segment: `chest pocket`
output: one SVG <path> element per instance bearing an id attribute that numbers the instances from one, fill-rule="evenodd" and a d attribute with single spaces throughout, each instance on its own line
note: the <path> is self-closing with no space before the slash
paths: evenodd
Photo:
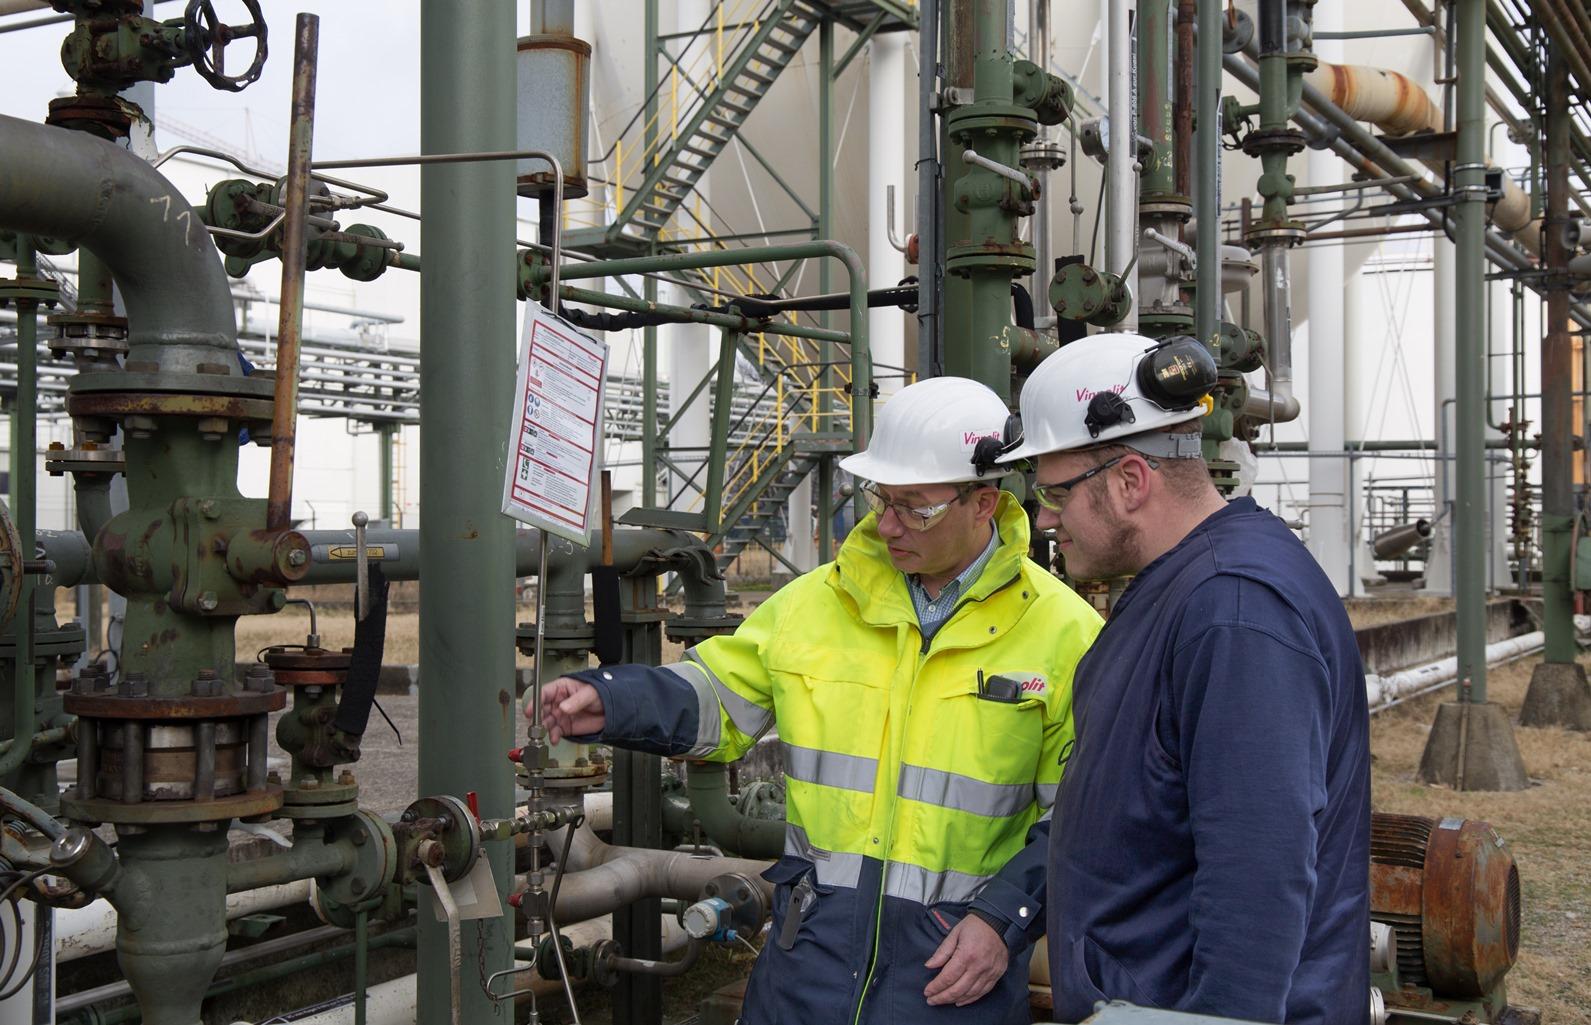
<path id="1" fill-rule="evenodd" d="M 996 783 L 1008 784 L 1031 783 L 1036 777 L 1043 744 L 1044 705 L 1041 699 L 1027 698 L 1013 703 L 981 697 L 974 684 L 932 699 L 931 734 L 925 739 L 931 749 L 925 753 L 932 763 Z M 922 755 L 914 751 L 913 760 Z"/>
<path id="2" fill-rule="evenodd" d="M 894 665 L 893 661 L 873 653 L 791 646 L 769 655 L 766 663 L 771 676 L 780 738 L 789 744 L 876 758 L 884 737 Z"/>

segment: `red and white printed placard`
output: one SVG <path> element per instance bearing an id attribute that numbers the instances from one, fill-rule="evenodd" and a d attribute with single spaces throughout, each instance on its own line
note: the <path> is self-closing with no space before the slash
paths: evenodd
<path id="1" fill-rule="evenodd" d="M 593 527 L 591 494 L 601 433 L 608 346 L 577 330 L 533 301 L 527 303 L 501 510 L 510 517 L 584 546 L 589 544 Z"/>

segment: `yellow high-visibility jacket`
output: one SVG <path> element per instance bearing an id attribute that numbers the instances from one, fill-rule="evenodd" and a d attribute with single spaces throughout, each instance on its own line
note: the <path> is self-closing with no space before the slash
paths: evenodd
<path id="1" fill-rule="evenodd" d="M 787 787 L 785 856 L 767 874 L 778 885 L 772 931 L 748 988 L 744 1025 L 784 1019 L 810 1025 L 858 1021 L 997 1021 L 1025 1005 L 1026 956 L 1012 957 L 1012 968 L 988 996 L 967 1008 L 929 1008 L 921 992 L 934 973 L 922 966 L 949 930 L 970 911 L 996 927 L 1016 956 L 1044 931 L 1044 854 L 1051 806 L 1072 741 L 1072 671 L 1102 625 L 1091 606 L 1030 559 L 1027 517 L 1011 496 L 1002 494 L 996 517 L 1000 544 L 949 620 L 924 644 L 904 576 L 892 566 L 871 515 L 850 534 L 834 562 L 796 579 L 759 607 L 733 635 L 711 638 L 687 652 L 684 662 L 659 668 L 624 666 L 576 674 L 599 687 L 608 721 L 601 739 L 623 746 L 703 759 L 734 761 L 777 722 Z"/>

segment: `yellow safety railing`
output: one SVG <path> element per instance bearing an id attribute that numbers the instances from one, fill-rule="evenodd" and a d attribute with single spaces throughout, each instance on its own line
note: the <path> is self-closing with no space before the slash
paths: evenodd
<path id="1" fill-rule="evenodd" d="M 683 119 L 680 104 L 681 79 L 704 96 L 721 84 L 726 53 L 732 53 L 764 24 L 766 18 L 749 17 L 751 10 L 767 0 L 722 0 L 715 7 L 716 20 L 711 44 L 704 46 L 681 66 L 677 63 L 671 65 L 667 84 L 670 96 L 669 104 L 658 103 L 651 117 L 629 129 L 643 140 L 655 131 L 653 144 L 630 145 L 627 155 L 622 137 L 615 141 L 609 177 L 613 184 L 617 211 L 624 209 L 624 184 L 626 175 L 644 171 L 658 162 L 677 142 L 680 128 L 694 106 L 688 104 Z M 668 116 L 669 126 L 666 131 L 661 128 L 663 116 Z"/>

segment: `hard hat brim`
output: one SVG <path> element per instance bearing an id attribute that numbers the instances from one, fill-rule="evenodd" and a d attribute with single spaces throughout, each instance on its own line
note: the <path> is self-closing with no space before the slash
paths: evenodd
<path id="1" fill-rule="evenodd" d="M 892 462 L 880 459 L 865 450 L 843 458 L 839 463 L 840 468 L 856 477 L 886 486 L 909 486 L 968 483 L 979 479 L 975 469 L 969 463 L 966 474 L 947 478 L 925 479 Z M 991 478 L 991 486 L 995 481 Z"/>

